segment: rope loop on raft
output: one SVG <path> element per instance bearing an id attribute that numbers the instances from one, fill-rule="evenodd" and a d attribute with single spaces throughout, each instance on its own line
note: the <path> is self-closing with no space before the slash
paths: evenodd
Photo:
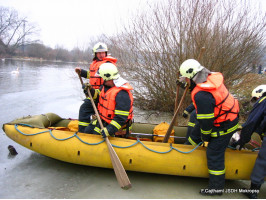
<path id="1" fill-rule="evenodd" d="M 39 132 L 31 134 L 26 134 L 22 132 L 22 131 L 18 129 L 18 125 L 25 126 L 29 127 L 34 128 L 33 126 L 27 124 L 23 124 L 22 123 L 18 124 L 15 124 L 15 129 L 20 133 L 23 135 L 28 136 L 32 136 L 44 133 L 49 132 L 52 138 L 59 141 L 64 141 L 72 138 L 75 137 L 81 141 L 83 143 L 89 145 L 97 145 L 102 143 L 106 140 L 104 138 L 102 141 L 95 143 L 89 143 L 82 140 L 77 134 L 77 132 L 75 132 L 72 136 L 65 138 L 61 139 L 54 136 L 51 129 L 44 131 Z M 138 144 L 139 143 L 145 148 L 150 151 L 157 153 L 163 154 L 171 152 L 172 150 L 176 150 L 178 152 L 186 154 L 190 153 L 197 149 L 202 143 L 202 142 L 200 143 L 191 150 L 187 152 L 182 151 L 172 146 L 172 143 L 170 143 L 169 148 L 169 150 L 160 152 L 152 149 L 148 147 L 137 137 L 137 138 L 136 142 L 130 145 L 126 146 L 120 146 L 112 144 L 113 147 L 120 148 L 129 148 Z"/>

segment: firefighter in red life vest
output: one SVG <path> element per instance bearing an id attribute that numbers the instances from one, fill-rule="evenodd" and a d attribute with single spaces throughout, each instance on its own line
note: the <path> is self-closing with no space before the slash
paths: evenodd
<path id="1" fill-rule="evenodd" d="M 196 110 L 196 116 L 199 128 L 194 128 L 189 137 L 188 138 L 189 143 L 195 146 L 203 141 L 209 142 L 206 153 L 207 155 L 207 162 L 209 174 L 209 182 L 208 189 L 199 191 L 203 195 L 222 195 L 225 184 L 225 151 L 232 136 L 237 130 L 239 118 L 238 119 L 239 107 L 238 101 L 229 93 L 223 82 L 224 81 L 222 73 L 217 72 L 211 72 L 200 64 L 199 62 L 193 59 L 188 59 L 181 64 L 180 68 L 180 72 L 183 77 L 186 77 L 186 81 L 190 86 L 191 98 Z"/>
<path id="2" fill-rule="evenodd" d="M 102 43 L 98 43 L 93 47 L 93 51 L 94 55 L 93 61 L 90 65 L 89 71 L 82 69 L 79 67 L 75 68 L 75 72 L 81 75 L 81 77 L 87 78 L 89 79 L 89 83 L 85 83 L 83 86 L 84 92 L 87 96 L 86 92 L 89 86 L 95 89 L 99 89 L 101 85 L 102 85 L 104 81 L 103 80 L 100 76 L 96 74 L 98 70 L 100 65 L 107 62 L 115 64 L 117 61 L 117 59 L 107 55 L 108 49 L 106 44 Z M 84 99 L 84 103 L 80 106 L 79 115 L 79 132 L 84 132 L 86 127 L 88 126 L 91 120 L 91 117 L 94 112 L 94 111 L 89 98 L 85 98 L 87 99 Z"/>
<path id="3" fill-rule="evenodd" d="M 133 96 L 131 92 L 133 89 L 131 85 L 124 79 L 119 75 L 117 68 L 114 64 L 110 63 L 105 63 L 100 66 L 98 73 L 103 79 L 104 81 L 102 88 L 100 88 L 100 93 L 92 88 L 91 91 L 93 98 L 98 104 L 97 108 L 101 119 L 105 128 L 102 131 L 99 124 L 97 120 L 92 121 L 89 125 L 85 130 L 85 133 L 100 134 L 104 138 L 108 136 L 122 135 L 129 134 L 130 127 L 132 123 L 133 115 Z"/>

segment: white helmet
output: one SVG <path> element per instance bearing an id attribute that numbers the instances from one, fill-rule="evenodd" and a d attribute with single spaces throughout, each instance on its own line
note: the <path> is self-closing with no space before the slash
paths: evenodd
<path id="1" fill-rule="evenodd" d="M 108 50 L 107 45 L 103 43 L 99 42 L 100 43 L 95 44 L 93 48 L 93 50 L 94 54 L 98 52 L 107 52 Z"/>
<path id="2" fill-rule="evenodd" d="M 187 78 L 191 79 L 200 71 L 204 68 L 197 60 L 191 59 L 189 59 L 185 61 L 181 64 L 180 69 L 180 73 L 183 77 L 187 77 Z"/>
<path id="3" fill-rule="evenodd" d="M 120 76 L 118 72 L 117 68 L 114 64 L 110 63 L 104 63 L 100 65 L 98 72 L 97 72 L 99 76 L 100 76 L 106 81 L 111 80 L 118 79 Z"/>
<path id="4" fill-rule="evenodd" d="M 258 86 L 253 90 L 251 95 L 253 99 L 254 98 L 259 98 L 264 94 L 262 93 L 266 93 L 266 85 L 261 85 L 259 86 Z"/>

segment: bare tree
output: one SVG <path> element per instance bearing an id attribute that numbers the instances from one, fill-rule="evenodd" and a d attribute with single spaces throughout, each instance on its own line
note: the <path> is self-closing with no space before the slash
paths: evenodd
<path id="1" fill-rule="evenodd" d="M 169 0 L 167 1 L 157 1 L 146 8 L 144 12 L 135 13 L 128 25 L 125 25 L 122 33 L 108 40 L 113 44 L 118 58 L 122 61 L 122 65 L 134 82 L 135 88 L 136 105 L 148 109 L 155 109 L 167 111 L 173 110 L 174 104 L 176 86 L 175 82 L 177 78 L 176 73 L 179 69 L 180 64 L 185 60 L 189 58 L 197 58 L 201 48 L 203 45 L 206 49 L 204 56 L 201 62 L 205 67 L 213 71 L 219 71 L 223 73 L 227 84 L 232 84 L 234 80 L 251 70 L 253 62 L 261 59 L 263 50 L 265 49 L 265 36 L 266 22 L 265 13 L 255 12 L 245 0 Z"/>
<path id="2" fill-rule="evenodd" d="M 24 46 L 37 41 L 33 41 L 32 38 L 33 35 L 38 33 L 37 27 L 33 24 L 28 21 L 26 17 L 21 17 L 19 16 L 17 11 L 9 8 L 1 7 L 0 8 L 0 38 L 1 42 L 0 44 L 5 51 L 6 53 L 11 54 L 19 47 L 24 47 Z"/>
<path id="3" fill-rule="evenodd" d="M 56 57 L 54 58 L 58 61 L 70 61 L 72 60 L 70 52 L 62 47 L 58 45 L 56 45 L 55 49 L 54 49 Z"/>
<path id="4" fill-rule="evenodd" d="M 40 58 L 45 58 L 46 60 L 46 56 L 48 53 L 48 49 L 45 45 L 38 43 L 33 43 L 35 44 L 31 44 L 27 46 L 25 50 L 26 50 L 26 52 L 27 56 L 31 57 Z"/>

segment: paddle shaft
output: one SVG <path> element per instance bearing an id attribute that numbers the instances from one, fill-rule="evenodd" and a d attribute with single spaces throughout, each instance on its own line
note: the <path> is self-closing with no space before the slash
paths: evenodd
<path id="1" fill-rule="evenodd" d="M 177 109 L 178 105 L 179 89 L 179 85 L 177 85 L 176 97 L 175 102 L 175 111 Z M 177 74 L 177 79 L 179 79 L 180 73 L 180 71 L 178 71 Z"/>
<path id="2" fill-rule="evenodd" d="M 177 85 L 176 95 L 175 104 L 175 112 L 177 110 L 178 104 L 179 90 L 179 85 Z M 178 71 L 177 74 L 177 79 L 179 79 L 180 71 Z M 175 126 L 177 126 L 178 125 L 178 121 L 176 120 L 175 122 Z"/>
<path id="3" fill-rule="evenodd" d="M 82 79 L 80 73 L 78 73 L 79 79 L 82 86 L 84 85 L 82 84 L 84 84 Z M 87 93 L 86 95 L 85 93 L 86 97 L 88 97 Z"/>
<path id="4" fill-rule="evenodd" d="M 122 164 L 119 158 L 113 148 L 107 136 L 105 139 L 108 149 L 112 163 L 116 176 L 117 179 L 122 189 L 128 189 L 132 187 L 130 181 Z M 100 125 L 100 128 L 103 129 L 104 127 L 102 121 L 100 117 L 97 109 L 92 97 L 90 90 L 88 88 L 88 95 L 90 99 L 98 121 Z M 79 73 L 79 75 L 80 81 L 83 86 L 83 82 L 81 77 Z"/>
<path id="5" fill-rule="evenodd" d="M 177 115 L 184 100 L 184 99 L 189 87 L 189 85 L 187 85 L 187 86 L 180 101 L 179 105 L 176 111 L 175 112 L 174 116 L 165 135 L 163 142 L 163 143 L 167 143 L 169 138 L 175 122 L 177 117 Z"/>
<path id="6" fill-rule="evenodd" d="M 78 73 L 79 79 L 82 86 L 84 85 L 82 84 L 84 84 L 82 79 L 80 73 Z"/>

